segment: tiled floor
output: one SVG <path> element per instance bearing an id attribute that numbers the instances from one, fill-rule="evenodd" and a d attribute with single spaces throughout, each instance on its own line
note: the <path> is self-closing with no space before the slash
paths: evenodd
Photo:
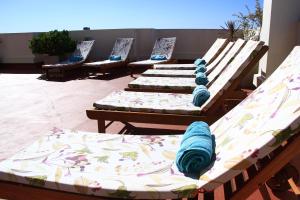
<path id="1" fill-rule="evenodd" d="M 114 90 L 123 89 L 133 79 L 128 76 L 119 77 L 109 80 L 90 79 L 74 80 L 63 82 L 46 81 L 38 79 L 41 74 L 0 74 L 0 158 L 2 160 L 12 155 L 28 145 L 38 138 L 44 135 L 54 127 L 91 131 L 97 132 L 97 126 L 96 122 L 91 120 L 86 117 L 85 110 L 91 108 L 93 102 L 105 96 Z M 116 123 L 108 129 L 107 132 L 117 132 L 124 126 L 120 123 Z M 251 199 L 263 199 L 257 191 L 248 198 Z M 285 195 L 286 199 L 291 199 L 286 193 Z M 276 198 L 272 194 L 272 200 Z M 182 129 L 185 127 L 178 127 L 177 128 Z"/>

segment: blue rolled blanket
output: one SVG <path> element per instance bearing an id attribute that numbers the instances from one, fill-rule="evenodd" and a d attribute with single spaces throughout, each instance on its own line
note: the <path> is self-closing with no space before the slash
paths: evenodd
<path id="1" fill-rule="evenodd" d="M 80 55 L 73 55 L 69 57 L 69 61 L 72 62 L 78 62 L 83 60 L 83 57 Z"/>
<path id="2" fill-rule="evenodd" d="M 197 66 L 195 70 L 195 74 L 196 74 L 200 72 L 204 73 L 208 70 L 207 69 L 205 65 L 201 65 Z"/>
<path id="3" fill-rule="evenodd" d="M 200 107 L 209 99 L 210 95 L 210 93 L 205 86 L 201 85 L 199 85 L 194 89 L 193 94 L 193 104 L 196 106 Z"/>
<path id="4" fill-rule="evenodd" d="M 153 60 L 167 60 L 167 57 L 164 55 L 152 55 L 150 59 Z"/>
<path id="5" fill-rule="evenodd" d="M 121 60 L 121 56 L 119 55 L 111 55 L 109 58 L 109 60 L 114 61 L 120 61 Z"/>
<path id="6" fill-rule="evenodd" d="M 208 125 L 204 122 L 198 121 L 200 122 L 194 122 L 189 126 L 184 134 L 181 142 L 180 147 L 176 155 L 176 164 L 180 172 L 184 173 L 185 175 L 194 177 L 197 176 L 199 177 L 208 167 L 213 161 L 215 153 L 215 138 L 211 133 Z"/>
<path id="7" fill-rule="evenodd" d="M 200 72 L 196 74 L 195 83 L 198 85 L 205 85 L 209 82 L 207 76 L 206 77 L 205 73 Z"/>
<path id="8" fill-rule="evenodd" d="M 199 58 L 194 61 L 194 65 L 198 66 L 201 65 L 205 65 L 206 63 L 207 62 L 203 59 Z"/>

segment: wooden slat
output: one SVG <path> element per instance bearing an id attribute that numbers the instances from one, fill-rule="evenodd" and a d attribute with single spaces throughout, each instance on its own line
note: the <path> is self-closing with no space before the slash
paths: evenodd
<path id="1" fill-rule="evenodd" d="M 207 200 L 213 200 L 214 198 L 214 192 L 213 191 L 211 192 L 205 192 L 204 194 L 204 198 L 202 199 Z"/>
<path id="2" fill-rule="evenodd" d="M 242 189 L 242 187 L 245 183 L 244 178 L 242 173 L 241 173 L 235 177 L 236 188 L 238 191 L 241 187 Z"/>
<path id="3" fill-rule="evenodd" d="M 227 181 L 223 186 L 224 190 L 224 194 L 225 200 L 229 200 L 233 194 L 233 191 L 231 181 Z"/>
<path id="4" fill-rule="evenodd" d="M 241 199 L 245 199 L 252 193 L 256 190 L 258 186 L 263 184 L 269 179 L 283 167 L 293 158 L 295 154 L 300 153 L 300 136 L 298 132 L 293 138 L 293 139 L 291 143 L 286 145 L 284 150 L 278 155 L 266 166 L 254 177 L 250 180 L 238 191 L 233 195 L 232 199 L 237 200 Z"/>

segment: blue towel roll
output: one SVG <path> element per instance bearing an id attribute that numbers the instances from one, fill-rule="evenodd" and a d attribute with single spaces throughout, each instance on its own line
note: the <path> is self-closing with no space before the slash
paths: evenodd
<path id="1" fill-rule="evenodd" d="M 193 94 L 193 104 L 196 106 L 200 107 L 209 99 L 210 95 L 210 93 L 205 86 L 201 85 L 199 85 L 194 89 Z"/>
<path id="2" fill-rule="evenodd" d="M 78 62 L 83 60 L 83 57 L 80 55 L 73 55 L 69 57 L 69 61 L 72 62 Z"/>
<path id="3" fill-rule="evenodd" d="M 167 57 L 164 55 L 152 55 L 151 58 L 151 60 L 167 60 Z"/>
<path id="4" fill-rule="evenodd" d="M 197 66 L 195 70 L 195 74 L 196 74 L 200 72 L 204 73 L 208 70 L 207 69 L 205 65 L 201 65 Z"/>
<path id="5" fill-rule="evenodd" d="M 207 76 L 206 77 L 205 73 L 200 72 L 196 74 L 195 83 L 198 85 L 205 85 L 209 82 Z"/>
<path id="6" fill-rule="evenodd" d="M 206 63 L 207 62 L 203 59 L 199 58 L 194 61 L 194 65 L 198 66 L 203 64 L 204 66 Z"/>
<path id="7" fill-rule="evenodd" d="M 117 61 L 121 60 L 121 56 L 119 55 L 112 55 L 108 58 L 112 61 Z"/>
<path id="8" fill-rule="evenodd" d="M 185 175 L 195 177 L 193 176 L 198 176 L 212 163 L 215 151 L 215 143 L 214 138 L 211 134 L 208 124 L 201 122 L 194 122 L 189 126 L 184 134 L 181 142 L 180 147 L 176 155 L 176 164 L 180 172 L 184 173 Z"/>

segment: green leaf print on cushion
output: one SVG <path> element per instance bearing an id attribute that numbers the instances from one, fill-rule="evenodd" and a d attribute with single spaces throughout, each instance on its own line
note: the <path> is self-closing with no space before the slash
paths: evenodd
<path id="1" fill-rule="evenodd" d="M 123 157 L 120 159 L 131 159 L 132 161 L 136 161 L 138 154 L 139 153 L 132 151 L 134 152 L 122 152 L 119 154 Z"/>
<path id="2" fill-rule="evenodd" d="M 295 131 L 293 131 L 289 128 L 288 128 L 284 130 L 277 130 L 272 133 L 272 134 L 275 138 L 275 142 L 271 145 L 271 147 L 275 147 L 279 145 L 285 141 L 292 135 L 295 134 Z"/>
<path id="3" fill-rule="evenodd" d="M 44 186 L 47 179 L 47 176 L 45 175 L 41 176 L 38 176 L 26 177 L 26 179 L 29 183 L 30 185 L 42 187 Z"/>
<path id="4" fill-rule="evenodd" d="M 101 163 L 108 163 L 108 160 L 109 156 L 99 156 L 94 158 L 97 158 L 97 161 Z"/>
<path id="5" fill-rule="evenodd" d="M 196 184 L 192 184 L 190 185 L 184 186 L 177 188 L 171 191 L 173 192 L 173 193 L 178 195 L 178 198 L 184 197 L 191 198 L 195 196 L 197 194 L 198 190 L 197 191 L 198 186 Z"/>
<path id="6" fill-rule="evenodd" d="M 130 196 L 131 192 L 127 191 L 127 189 L 125 185 L 124 184 L 123 182 L 122 185 L 118 187 L 118 189 L 114 192 L 108 194 L 112 197 L 116 197 L 126 199 L 124 198 L 130 199 L 134 199 L 134 196 Z"/>

